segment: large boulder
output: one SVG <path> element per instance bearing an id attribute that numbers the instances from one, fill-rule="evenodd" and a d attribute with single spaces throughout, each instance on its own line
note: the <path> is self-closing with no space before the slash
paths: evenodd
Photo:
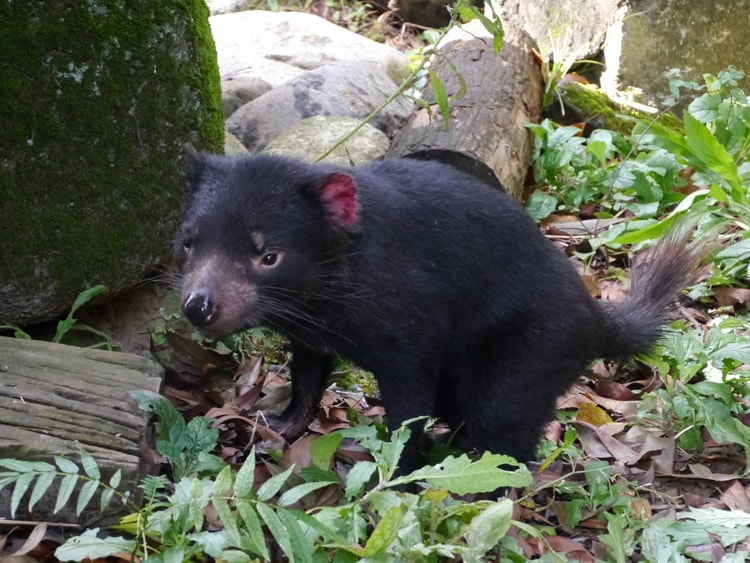
<path id="1" fill-rule="evenodd" d="M 664 95 L 669 93 L 669 79 L 665 74 L 673 68 L 686 70 L 684 77 L 701 82 L 703 73 L 715 74 L 731 65 L 750 73 L 750 66 L 747 61 L 748 29 L 750 22 L 750 0 L 719 0 L 708 2 L 701 0 L 629 0 L 617 13 L 617 21 L 609 30 L 604 51 L 606 66 L 602 79 L 602 87 L 608 91 L 636 88 L 642 90 L 642 101 L 654 104 Z M 742 85 L 746 92 L 750 86 L 750 80 L 747 75 Z"/>
<path id="2" fill-rule="evenodd" d="M 641 101 L 656 105 L 662 95 L 669 94 L 669 84 L 665 73 L 673 68 L 690 69 L 685 77 L 700 81 L 703 73 L 715 74 L 731 65 L 743 70 L 750 13 L 750 0 L 718 0 L 711 2 L 699 0 L 582 0 L 492 0 L 492 4 L 504 22 L 511 22 L 524 28 L 537 42 L 543 55 L 564 67 L 580 59 L 595 59 L 603 61 L 601 80 L 602 88 L 609 93 L 636 87 L 642 94 Z"/>
<path id="3" fill-rule="evenodd" d="M 68 309 L 80 291 L 102 282 L 113 292 L 133 284 L 152 266 L 165 259 L 185 195 L 182 178 L 184 145 L 187 141 L 203 149 L 220 150 L 223 145 L 223 121 L 216 56 L 204 0 L 134 0 L 128 3 L 111 0 L 58 0 L 54 2 L 4 2 L 0 4 L 0 67 L 3 75 L 0 96 L 0 195 L 3 239 L 0 248 L 0 324 L 24 324 L 48 320 Z"/>

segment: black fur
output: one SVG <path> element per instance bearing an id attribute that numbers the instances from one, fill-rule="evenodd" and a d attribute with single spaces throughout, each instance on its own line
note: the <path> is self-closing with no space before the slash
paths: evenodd
<path id="1" fill-rule="evenodd" d="M 624 358 L 647 350 L 658 337 L 673 301 L 702 259 L 698 248 L 687 246 L 685 233 L 671 233 L 658 245 L 648 263 L 634 268 L 631 297 L 620 304 L 601 304 L 588 293 L 568 259 L 544 237 L 522 207 L 506 195 L 444 164 L 396 158 L 352 169 L 306 164 L 271 156 L 222 157 L 197 155 L 191 176 L 196 190 L 177 241 L 177 253 L 183 274 L 184 313 L 205 334 L 218 337 L 260 323 L 280 330 L 291 338 L 293 397 L 278 426 L 290 437 L 303 432 L 323 392 L 336 353 L 375 373 L 392 430 L 411 417 L 435 414 L 459 430 L 463 446 L 509 454 L 524 462 L 531 459 L 543 425 L 553 417 L 556 397 L 565 391 L 589 362 L 599 357 Z M 404 471 L 418 466 L 419 429 L 402 459 Z M 345 207 L 355 192 L 331 190 L 330 183 L 350 181 L 356 190 L 356 218 Z"/>

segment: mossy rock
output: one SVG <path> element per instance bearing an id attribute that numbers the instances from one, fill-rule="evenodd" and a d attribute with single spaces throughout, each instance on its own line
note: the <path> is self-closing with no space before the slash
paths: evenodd
<path id="1" fill-rule="evenodd" d="M 223 124 L 218 67 L 204 0 L 133 0 L 60 0 L 53 2 L 7 2 L 0 4 L 0 41 L 2 86 L 0 92 L 0 199 L 3 237 L 0 255 L 0 324 L 26 324 L 50 319 L 65 311 L 82 290 L 102 282 L 113 292 L 134 284 L 150 267 L 165 260 L 185 195 L 183 176 L 185 142 L 203 149 L 221 151 L 223 144 Z"/>
<path id="2" fill-rule="evenodd" d="M 663 126 L 671 130 L 681 132 L 683 128 L 681 121 L 669 113 L 661 113 L 657 115 L 640 111 L 636 108 L 623 104 L 611 99 L 601 90 L 594 85 L 582 84 L 578 82 L 565 80 L 558 85 L 557 90 L 560 97 L 555 97 L 545 111 L 545 116 L 557 122 L 565 124 L 585 123 L 584 134 L 588 135 L 595 129 L 606 129 L 619 132 L 625 135 L 629 135 L 637 121 L 650 121 L 655 120 Z M 561 102 L 565 112 L 561 111 Z"/>

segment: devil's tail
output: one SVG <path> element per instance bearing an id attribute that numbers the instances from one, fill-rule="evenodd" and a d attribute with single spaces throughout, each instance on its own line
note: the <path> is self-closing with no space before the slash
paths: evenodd
<path id="1" fill-rule="evenodd" d="M 618 303 L 606 302 L 602 304 L 608 314 L 601 357 L 612 359 L 622 359 L 649 351 L 661 336 L 666 324 L 676 309 L 678 293 L 694 281 L 697 272 L 711 254 L 714 244 L 705 235 L 690 243 L 692 225 L 681 223 L 666 232 L 657 244 L 637 257 L 631 269 L 631 284 L 629 297 Z"/>

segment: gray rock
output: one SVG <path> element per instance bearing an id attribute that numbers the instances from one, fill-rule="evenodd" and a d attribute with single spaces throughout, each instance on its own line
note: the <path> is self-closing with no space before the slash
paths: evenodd
<path id="1" fill-rule="evenodd" d="M 353 131 L 362 122 L 352 117 L 339 117 L 313 116 L 299 122 L 288 129 L 269 143 L 264 152 L 295 157 L 310 162 L 315 162 L 338 142 Z M 344 165 L 357 165 L 383 158 L 388 150 L 389 141 L 385 134 L 368 124 L 364 124 L 353 136 L 332 151 L 323 161 Z"/>
<path id="2" fill-rule="evenodd" d="M 261 77 L 275 86 L 282 84 L 305 71 L 336 61 L 347 60 L 375 61 L 382 63 L 395 82 L 399 82 L 408 75 L 408 57 L 394 49 L 356 34 L 314 15 L 296 12 L 273 12 L 254 10 L 214 16 L 210 20 L 217 49 L 220 71 L 223 77 L 243 73 Z"/>
<path id="3" fill-rule="evenodd" d="M 260 150 L 285 130 L 301 120 L 316 115 L 345 116 L 364 119 L 396 90 L 396 85 L 377 63 L 364 61 L 339 61 L 310 71 L 246 104 L 233 113 L 227 121 L 227 130 L 237 136 L 250 151 Z M 404 97 L 399 97 L 374 118 L 371 124 L 390 137 L 411 113 L 413 104 Z"/>
<path id="4" fill-rule="evenodd" d="M 556 62 L 569 62 L 592 57 L 600 51 L 609 28 L 617 19 L 617 9 L 622 0 L 598 0 L 594 3 L 590 0 L 537 0 L 533 2 L 526 0 L 494 0 L 493 4 L 502 21 L 514 23 L 529 33 L 536 41 L 542 54 L 546 56 L 552 56 Z"/>
<path id="5" fill-rule="evenodd" d="M 228 156 L 245 153 L 247 152 L 247 150 L 239 139 L 235 136 L 228 132 L 225 132 L 224 154 Z"/>
<path id="6" fill-rule="evenodd" d="M 607 69 L 602 76 L 602 87 L 607 91 L 621 90 L 630 87 L 642 90 L 642 101 L 652 103 L 669 92 L 665 72 L 673 68 L 692 69 L 686 76 L 700 82 L 703 73 L 715 74 L 731 65 L 748 72 L 747 53 L 750 23 L 750 0 L 719 0 L 712 2 L 697 0 L 631 0 L 619 11 L 617 21 L 608 34 L 605 50 Z M 750 84 L 750 79 L 746 76 L 743 86 L 746 92 Z"/>
<path id="7" fill-rule="evenodd" d="M 271 90 L 273 86 L 263 79 L 257 76 L 245 74 L 239 74 L 237 75 L 231 75 L 222 79 L 221 83 L 222 95 L 222 103 L 225 117 L 229 117 L 235 111 L 244 104 L 257 98 L 263 94 Z"/>
<path id="8" fill-rule="evenodd" d="M 249 2 L 248 0 L 206 0 L 206 2 L 210 11 L 211 15 L 225 14 L 247 10 Z"/>

